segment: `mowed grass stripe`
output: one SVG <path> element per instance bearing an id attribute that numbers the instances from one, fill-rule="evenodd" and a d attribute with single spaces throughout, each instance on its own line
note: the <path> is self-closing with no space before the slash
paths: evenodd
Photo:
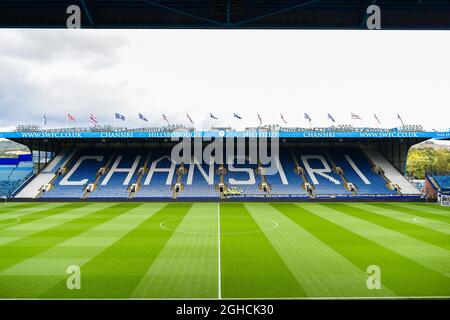
<path id="1" fill-rule="evenodd" d="M 366 203 L 346 203 L 349 207 L 361 208 L 379 215 L 398 220 L 399 221 L 432 230 L 448 236 L 450 235 L 450 225 L 446 223 L 439 221 L 433 220 L 426 218 L 417 217 L 414 215 L 409 214 L 395 210 L 395 208 L 390 209 L 386 209 L 378 207 L 371 206 Z"/>
<path id="2" fill-rule="evenodd" d="M 166 204 L 158 203 L 149 203 L 143 204 L 97 226 L 75 237 L 69 239 L 33 257 L 11 267 L 0 273 L 0 297 L 29 298 L 37 297 L 41 296 L 48 291 L 59 282 L 67 278 L 66 268 L 71 265 L 76 265 L 82 267 L 87 262 L 111 245 L 162 208 Z"/>
<path id="3" fill-rule="evenodd" d="M 438 204 L 434 203 L 402 203 L 403 207 L 412 209 L 421 210 L 425 212 L 429 212 L 435 214 L 450 217 L 450 207 L 442 206 Z"/>
<path id="4" fill-rule="evenodd" d="M 309 297 L 361 297 L 396 296 L 384 286 L 381 290 L 368 290 L 366 285 L 367 274 L 341 255 L 312 235 L 272 206 L 265 203 L 247 203 L 246 207 L 261 228 L 267 228 L 267 221 L 274 221 L 278 224 L 277 228 L 264 232 L 267 238 L 282 258 L 285 263 Z"/>
<path id="5" fill-rule="evenodd" d="M 0 205 L 0 218 L 2 214 L 3 214 L 11 212 L 18 210 L 26 209 L 31 208 L 36 208 L 45 204 L 44 202 L 26 202 L 28 203 L 23 203 L 15 204 L 11 205 L 7 204 Z"/>
<path id="6" fill-rule="evenodd" d="M 41 202 L 33 203 L 35 202 L 30 202 L 28 203 L 20 203 L 12 206 L 4 207 L 0 204 L 0 218 L 3 217 L 8 216 L 12 213 L 16 213 L 17 211 L 21 212 L 22 211 L 31 211 L 31 212 L 38 209 L 43 206 L 47 206 L 50 204 L 48 203 Z M 66 203 L 61 203 L 61 205 L 65 204 Z"/>
<path id="7" fill-rule="evenodd" d="M 49 209 L 56 207 L 54 204 L 47 204 L 42 206 L 22 208 L 22 209 L 13 210 L 6 212 L 0 213 L 0 231 L 5 230 L 11 227 L 13 227 L 23 222 L 21 220 L 22 217 L 39 212 L 44 212 Z M 0 233 L 0 236 L 4 234 Z M 60 204 L 61 206 L 64 204 Z"/>
<path id="8" fill-rule="evenodd" d="M 7 228 L 0 230 L 0 250 L 2 245 L 5 245 L 26 237 L 39 233 L 44 230 L 53 228 L 68 222 L 85 216 L 95 211 L 107 208 L 113 205 L 113 203 L 86 203 L 86 204 L 78 208 L 67 210 L 56 215 L 51 215 L 53 214 L 46 215 L 47 211 L 42 213 L 44 216 L 40 219 L 35 220 L 24 224 L 17 223 Z M 51 211 L 59 207 L 56 203 L 47 210 Z"/>
<path id="9" fill-rule="evenodd" d="M 363 209 L 367 207 L 371 208 L 373 206 L 369 206 L 362 204 L 354 204 L 350 205 L 337 203 L 325 203 L 322 205 L 352 216 L 389 229 L 428 243 L 432 245 L 440 247 L 447 250 L 450 250 L 450 235 L 436 231 L 414 224 L 412 218 L 410 222 L 403 222 L 378 213 L 375 211 Z M 380 208 L 379 210 L 384 210 Z M 450 224 L 449 229 L 450 231 Z"/>
<path id="10" fill-rule="evenodd" d="M 396 253 L 414 261 L 434 271 L 444 275 L 450 278 L 450 252 L 446 250 L 400 233 L 377 225 L 369 222 L 364 219 L 354 217 L 337 210 L 332 209 L 321 204 L 317 205 L 320 210 L 315 209 L 314 213 L 329 221 L 349 230 Z M 311 208 L 311 204 L 303 204 L 306 209 Z"/>
<path id="11" fill-rule="evenodd" d="M 223 298 L 265 298 L 288 297 L 304 297 L 306 294 L 274 248 L 261 231 L 258 225 L 246 209 L 243 204 L 220 204 L 221 248 L 221 282 Z"/>
<path id="12" fill-rule="evenodd" d="M 373 206 L 386 209 L 392 209 L 420 217 L 434 220 L 443 222 L 449 224 L 450 224 L 450 214 L 448 217 L 440 214 L 431 213 L 420 209 L 404 208 L 401 204 L 387 203 L 368 203 Z"/>
<path id="13" fill-rule="evenodd" d="M 61 281 L 43 295 L 43 297 L 80 298 L 129 298 L 149 268 L 174 232 L 160 228 L 160 224 L 167 220 L 181 220 L 190 208 L 192 204 L 170 204 L 155 213 L 88 262 L 81 268 L 82 290 L 67 290 L 65 281 Z M 175 222 L 174 227 L 178 227 Z"/>
<path id="14" fill-rule="evenodd" d="M 450 296 L 450 279 L 439 273 L 431 270 L 414 261 L 403 256 L 352 231 L 326 219 L 320 216 L 321 207 L 316 205 L 274 204 L 272 205 L 306 230 L 364 271 L 371 265 L 378 265 L 381 269 L 381 278 L 382 286 L 386 286 L 396 294 L 402 296 Z"/>
<path id="15" fill-rule="evenodd" d="M 217 203 L 195 203 L 180 222 L 176 220 L 166 220 L 161 227 L 171 230 L 176 230 L 147 271 L 132 295 L 133 297 L 172 298 L 218 298 L 218 226 Z"/>
<path id="16" fill-rule="evenodd" d="M 13 206 L 22 204 L 25 202 L 13 201 L 6 201 L 8 202 L 2 201 L 4 202 L 0 202 L 0 207 L 3 206 Z"/>
<path id="17" fill-rule="evenodd" d="M 56 226 L 16 240 L 0 247 L 0 272 L 26 259 L 28 259 L 42 252 L 84 232 L 98 225 L 140 205 L 135 203 L 126 203 L 122 204 L 117 204 L 88 214 L 78 218 Z M 85 209 L 89 212 L 88 208 L 84 208 L 89 204 L 85 203 L 78 203 L 70 210 L 81 209 Z"/>
<path id="18" fill-rule="evenodd" d="M 82 204 L 80 207 L 80 204 L 69 204 L 61 205 L 49 204 L 45 206 L 39 206 L 34 210 L 30 212 L 28 210 L 24 212 L 19 210 L 15 211 L 13 215 L 7 215 L 9 216 L 8 220 L 12 221 L 16 220 L 16 223 L 4 225 L 2 225 L 0 220 L 0 231 L 14 226 L 15 227 L 20 224 L 20 225 L 31 222 L 47 217 L 65 212 L 69 210 L 83 207 L 87 204 Z M 0 219 L 2 219 L 2 215 L 0 215 Z"/>
<path id="19" fill-rule="evenodd" d="M 1 213 L 1 209 L 9 208 L 22 205 L 26 203 L 20 202 L 6 202 L 2 201 L 1 203 L 0 201 L 0 211 Z"/>
<path id="20" fill-rule="evenodd" d="M 424 202 L 419 203 L 415 202 L 411 202 L 410 205 L 412 205 L 420 207 L 429 207 L 433 209 L 440 210 L 448 212 L 450 211 L 450 208 L 447 206 L 443 206 L 438 203 L 434 202 L 430 203 L 422 203 Z"/>

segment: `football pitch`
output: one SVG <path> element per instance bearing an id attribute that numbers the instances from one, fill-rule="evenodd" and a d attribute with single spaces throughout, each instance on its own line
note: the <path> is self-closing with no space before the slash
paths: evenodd
<path id="1" fill-rule="evenodd" d="M 209 298 L 287 298 L 450 297 L 450 209 L 433 204 L 415 203 L 166 203 L 16 203 L 0 204 L 0 298 Z M 76 275 L 81 289 L 69 289 L 67 284 Z M 73 273 L 71 265 L 79 267 L 79 272 Z"/>

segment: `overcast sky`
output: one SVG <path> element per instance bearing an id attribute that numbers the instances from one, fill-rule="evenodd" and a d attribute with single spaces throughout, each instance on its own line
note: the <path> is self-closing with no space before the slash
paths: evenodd
<path id="1" fill-rule="evenodd" d="M 385 128 L 398 126 L 397 111 L 406 124 L 422 124 L 428 129 L 450 128 L 450 32 L 415 31 L 280 31 L 148 30 L 0 30 L 0 129 L 6 130 L 18 124 L 42 124 L 43 114 L 48 118 L 48 127 L 64 126 L 67 111 L 77 117 L 76 125 L 85 126 L 89 124 L 89 114 L 93 113 L 101 124 L 113 124 L 115 111 L 128 117 L 123 126 L 136 127 L 146 125 L 136 117 L 139 111 L 149 119 L 149 126 L 163 125 L 162 112 L 174 123 L 189 124 L 185 113 L 190 113 L 197 129 L 206 129 L 212 126 L 231 126 L 241 129 L 259 124 L 256 113 L 260 113 L 264 124 L 281 124 L 280 113 L 284 114 L 289 126 L 309 126 L 303 115 L 305 111 L 311 116 L 313 126 L 328 126 L 327 113 L 331 113 L 338 124 L 351 124 L 365 126 L 377 126 L 373 114 L 377 114 Z M 351 111 L 361 116 L 363 121 L 350 121 Z M 233 119 L 233 111 L 242 116 L 243 120 Z M 211 111 L 219 120 L 208 119 Z"/>

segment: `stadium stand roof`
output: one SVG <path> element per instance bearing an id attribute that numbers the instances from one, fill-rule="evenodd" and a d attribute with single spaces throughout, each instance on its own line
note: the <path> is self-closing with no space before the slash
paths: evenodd
<path id="1" fill-rule="evenodd" d="M 0 138 L 6 138 L 22 144 L 35 151 L 56 152 L 67 146 L 80 145 L 89 146 L 102 145 L 108 147 L 133 147 L 153 145 L 167 146 L 178 143 L 179 138 L 219 138 L 223 137 L 246 138 L 280 138 L 281 144 L 326 146 L 331 145 L 370 145 L 377 149 L 399 170 L 404 173 L 408 151 L 411 146 L 430 139 L 450 140 L 450 131 L 406 131 L 407 128 L 416 128 L 412 126 L 405 126 L 405 128 L 382 129 L 364 128 L 350 128 L 345 132 L 342 127 L 309 128 L 284 128 L 280 127 L 275 131 L 270 130 L 266 127 L 256 128 L 250 128 L 244 131 L 236 131 L 232 128 L 228 128 L 205 131 L 196 131 L 192 128 L 185 128 L 177 129 L 173 127 L 140 128 L 139 130 L 123 128 L 112 128 L 108 131 L 93 131 L 88 128 L 67 128 L 35 131 L 31 130 L 25 131 L 0 132 Z"/>
<path id="2" fill-rule="evenodd" d="M 0 4 L 0 27 L 55 28 L 66 28 L 66 8 L 76 3 L 82 10 L 81 28 L 154 28 L 257 29 L 364 29 L 367 17 L 366 8 L 376 3 L 382 10 L 382 29 L 450 29 L 450 2 L 446 0 L 423 1 L 419 0 L 263 0 L 197 0 L 193 1 L 177 0 L 40 0 L 33 1 L 24 0 L 2 0 Z"/>
<path id="3" fill-rule="evenodd" d="M 429 139 L 450 140 L 450 131 L 433 131 L 413 130 L 414 128 L 410 126 L 403 128 L 384 129 L 380 128 L 357 128 L 351 127 L 345 131 L 342 127 L 292 128 L 277 127 L 275 131 L 272 126 L 265 126 L 252 128 L 248 128 L 244 131 L 237 131 L 231 128 L 213 128 L 208 131 L 197 131 L 193 128 L 189 128 L 181 126 L 160 127 L 132 129 L 122 128 L 108 127 L 108 130 L 98 130 L 91 128 L 66 128 L 41 130 L 34 126 L 29 130 L 25 130 L 23 126 L 17 126 L 18 130 L 9 132 L 0 132 L 0 138 L 13 139 L 102 139 L 106 138 L 111 139 L 121 138 L 134 139 L 163 138 L 197 137 L 201 138 L 228 137 L 242 138 L 255 137 L 304 138 L 308 139 L 313 138 L 344 139 L 342 138 L 365 139 L 377 138 L 388 139 L 415 138 L 425 140 Z"/>

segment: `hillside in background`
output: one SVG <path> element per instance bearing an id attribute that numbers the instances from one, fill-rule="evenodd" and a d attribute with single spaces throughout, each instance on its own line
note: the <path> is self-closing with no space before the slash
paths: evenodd
<path id="1" fill-rule="evenodd" d="M 417 145 L 412 148 L 411 149 L 408 155 L 407 166 L 407 174 L 416 179 L 424 179 L 427 172 L 430 173 L 444 175 L 450 174 L 450 146 L 443 144 L 437 144 L 431 141 L 428 141 Z"/>
<path id="2" fill-rule="evenodd" d="M 0 140 L 0 158 L 7 158 L 14 157 L 18 156 L 13 152 L 29 152 L 29 150 L 27 147 L 12 141 L 8 140 Z"/>

